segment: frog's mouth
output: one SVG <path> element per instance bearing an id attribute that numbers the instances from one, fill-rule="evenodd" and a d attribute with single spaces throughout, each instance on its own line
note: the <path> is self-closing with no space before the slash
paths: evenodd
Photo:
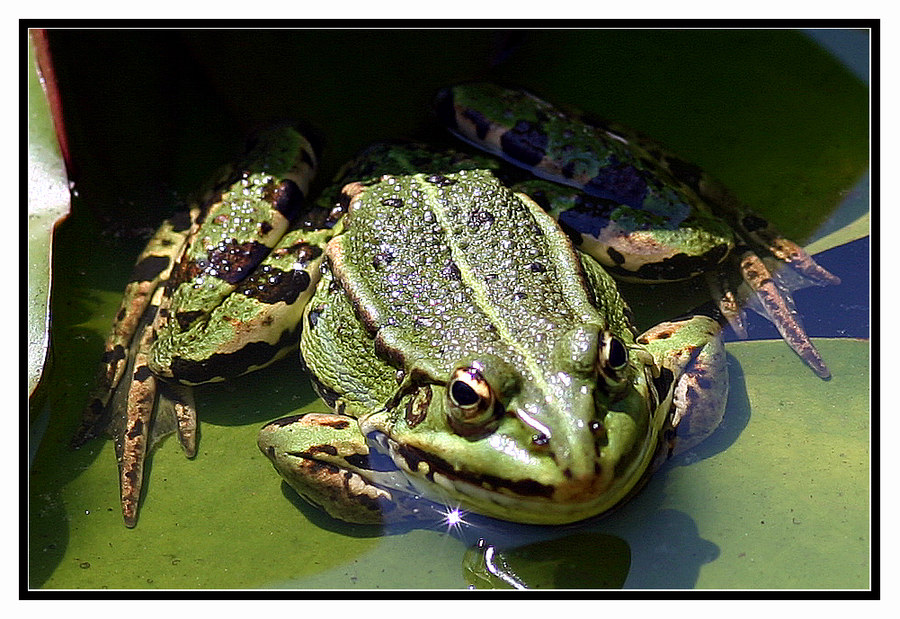
<path id="1" fill-rule="evenodd" d="M 433 502 L 503 520 L 531 524 L 565 524 L 585 519 L 610 510 L 639 488 L 646 476 L 635 476 L 631 484 L 610 483 L 599 476 L 553 485 L 544 484 L 534 480 L 511 480 L 487 474 L 473 474 L 457 470 L 441 457 L 398 442 L 379 432 L 372 432 L 368 437 L 380 453 L 388 455 L 417 493 Z"/>

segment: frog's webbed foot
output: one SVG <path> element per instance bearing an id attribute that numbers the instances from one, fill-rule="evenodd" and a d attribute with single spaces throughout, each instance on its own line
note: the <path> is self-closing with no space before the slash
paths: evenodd
<path id="1" fill-rule="evenodd" d="M 769 225 L 767 221 L 755 215 L 750 214 L 744 216 L 741 221 L 742 228 L 747 236 L 761 246 L 766 248 L 775 258 L 789 266 L 810 284 L 820 286 L 840 284 L 841 280 L 819 265 L 815 261 L 804 249 L 792 241 L 783 237 Z"/>
<path id="2" fill-rule="evenodd" d="M 749 211 L 722 185 L 704 175 L 698 185 L 692 185 L 702 197 L 718 207 L 720 214 L 730 221 L 743 244 L 733 251 L 739 261 L 739 271 L 745 285 L 736 298 L 721 291 L 729 289 L 708 278 L 715 298 L 738 337 L 746 338 L 740 307 L 749 306 L 773 323 L 783 338 L 817 375 L 824 379 L 830 378 L 830 372 L 806 332 L 795 308 L 791 292 L 811 285 L 822 286 L 840 284 L 840 279 L 819 265 L 802 247 L 784 237 L 763 218 Z"/>
<path id="3" fill-rule="evenodd" d="M 149 323 L 156 312 L 159 295 L 156 295 L 137 332 L 138 344 L 129 356 L 120 382 L 109 404 L 109 422 L 107 430 L 113 437 L 119 470 L 121 503 L 125 525 L 132 528 L 136 524 L 143 479 L 143 472 L 148 455 L 157 442 L 172 432 L 176 432 L 187 456 L 192 458 L 196 451 L 196 414 L 190 387 L 168 383 L 157 379 L 148 367 L 148 357 L 154 333 Z"/>
<path id="4" fill-rule="evenodd" d="M 119 465 L 121 496 L 124 516 L 127 526 L 135 525 L 144 463 L 148 451 L 157 440 L 169 432 L 165 427 L 177 428 L 189 457 L 195 450 L 196 423 L 190 395 L 164 387 L 161 401 L 170 402 L 160 415 L 153 412 L 157 397 L 157 381 L 147 367 L 147 357 L 152 337 L 152 325 L 163 295 L 163 286 L 184 246 L 188 232 L 198 213 L 196 209 L 190 213 L 167 220 L 161 225 L 137 260 L 113 326 L 107 338 L 96 385 L 72 442 L 73 447 L 79 447 L 92 438 L 107 434 L 113 436 Z M 180 422 L 168 424 L 169 412 L 181 418 Z"/>
<path id="5" fill-rule="evenodd" d="M 145 327 L 152 319 L 147 312 L 154 294 L 169 277 L 172 269 L 185 244 L 192 221 L 196 218 L 199 211 L 195 209 L 188 213 L 181 214 L 163 222 L 154 234 L 136 261 L 113 325 L 105 341 L 104 351 L 89 402 L 82 415 L 82 420 L 71 441 L 73 447 L 78 448 L 89 440 L 105 434 L 111 422 L 109 403 L 117 389 L 129 363 L 133 358 L 132 344 L 137 343 L 139 336 L 134 335 Z"/>
<path id="6" fill-rule="evenodd" d="M 763 259 L 748 247 L 738 249 L 739 272 L 744 282 L 736 292 L 723 283 L 719 274 L 711 274 L 707 280 L 714 298 L 718 302 L 720 310 L 738 337 L 745 339 L 747 335 L 743 320 L 743 307 L 748 306 L 772 322 L 784 340 L 807 364 L 817 375 L 824 379 L 830 378 L 830 372 L 820 354 L 805 331 L 790 292 L 811 285 L 821 286 L 840 283 L 839 279 L 820 266 L 801 248 L 792 242 L 779 237 L 767 246 L 774 257 Z"/>
<path id="7" fill-rule="evenodd" d="M 739 268 L 746 290 L 735 289 L 720 280 L 722 276 L 708 276 L 707 281 L 723 315 L 740 338 L 747 338 L 741 309 L 747 304 L 773 323 L 783 338 L 817 375 L 825 379 L 830 378 L 830 372 L 806 333 L 794 308 L 791 291 L 811 285 L 825 286 L 839 284 L 841 280 L 819 265 L 805 250 L 776 231 L 767 220 L 750 211 L 721 183 L 698 168 L 665 151 L 644 136 L 636 136 L 636 140 L 655 157 L 664 169 L 692 190 L 710 206 L 715 215 L 723 218 L 733 227 L 739 242 L 732 255 L 738 256 Z M 766 264 L 759 256 L 765 256 Z"/>

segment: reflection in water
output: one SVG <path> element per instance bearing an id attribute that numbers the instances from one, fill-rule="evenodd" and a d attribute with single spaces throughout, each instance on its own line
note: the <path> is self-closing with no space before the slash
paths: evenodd
<path id="1" fill-rule="evenodd" d="M 502 549 L 482 539 L 466 553 L 463 563 L 463 573 L 469 588 L 486 589 L 507 588 L 520 589 L 594 589 L 621 588 L 628 574 L 631 557 L 628 545 L 622 538 L 599 533 L 584 532 L 507 549 Z"/>
<path id="2" fill-rule="evenodd" d="M 490 536 L 491 531 L 468 548 L 463 561 L 463 575 L 469 588 L 486 589 L 675 589 L 696 587 L 701 567 L 719 557 L 719 548 L 711 542 L 700 537 L 695 522 L 686 514 L 675 509 L 650 510 L 642 519 L 626 518 L 603 526 L 603 531 L 587 530 L 566 534 L 567 526 L 555 532 L 559 537 L 525 543 L 510 536 Z"/>

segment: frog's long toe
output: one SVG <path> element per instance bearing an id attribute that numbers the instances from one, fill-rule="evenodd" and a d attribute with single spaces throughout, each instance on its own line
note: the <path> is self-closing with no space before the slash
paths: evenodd
<path id="1" fill-rule="evenodd" d="M 149 442 L 151 418 L 156 397 L 156 379 L 147 366 L 147 345 L 151 330 L 146 328 L 142 336 L 141 345 L 135 355 L 133 375 L 128 392 L 124 426 L 116 433 L 115 440 L 120 477 L 120 485 L 121 501 L 125 526 L 135 527 L 143 478 L 143 468 L 149 449 Z"/>
<path id="2" fill-rule="evenodd" d="M 769 270 L 758 256 L 750 250 L 741 255 L 740 265 L 744 280 L 755 293 L 769 319 L 775 326 L 785 341 L 807 364 L 820 378 L 829 379 L 831 374 L 820 354 L 800 323 L 789 290 L 779 286 Z"/>
<path id="3" fill-rule="evenodd" d="M 755 215 L 747 215 L 741 220 L 741 224 L 747 235 L 761 245 L 765 247 L 779 260 L 788 265 L 812 284 L 820 286 L 841 284 L 840 278 L 831 273 L 820 265 L 801 247 L 794 242 L 782 236 L 776 231 L 763 219 Z"/>

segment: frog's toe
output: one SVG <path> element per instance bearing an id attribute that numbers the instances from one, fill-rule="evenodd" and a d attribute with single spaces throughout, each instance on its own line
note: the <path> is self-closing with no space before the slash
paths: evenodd
<path id="1" fill-rule="evenodd" d="M 136 523 L 143 478 L 143 470 L 149 448 L 150 425 L 156 389 L 156 379 L 137 358 L 135 372 L 129 388 L 124 423 L 119 431 L 114 432 L 114 437 L 120 476 L 120 490 L 123 515 L 126 527 L 134 527 Z"/>
<path id="2" fill-rule="evenodd" d="M 785 341 L 807 364 L 818 376 L 824 379 L 830 378 L 831 374 L 820 354 L 810 339 L 799 320 L 790 291 L 787 287 L 779 285 L 778 281 L 760 258 L 753 251 L 747 251 L 741 256 L 740 265 L 742 275 L 762 307 L 763 313 L 775 326 Z"/>

